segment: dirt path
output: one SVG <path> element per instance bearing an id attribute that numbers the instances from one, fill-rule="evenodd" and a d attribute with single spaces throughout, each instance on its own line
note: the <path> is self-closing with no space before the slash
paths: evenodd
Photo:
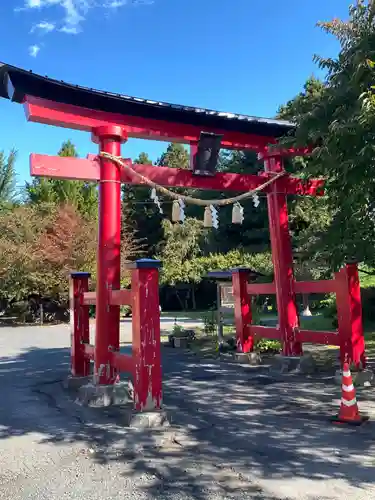
<path id="1" fill-rule="evenodd" d="M 0 362 L 0 499 L 24 500 L 133 499 L 207 500 L 235 498 L 265 500 L 291 499 L 308 500 L 349 498 L 355 500 L 375 498 L 375 458 L 374 451 L 375 423 L 356 429 L 330 426 L 326 418 L 337 411 L 339 391 L 329 380 L 298 378 L 294 376 L 272 377 L 263 369 L 243 368 L 225 363 L 201 361 L 196 357 L 165 349 L 163 354 L 165 379 L 164 388 L 166 405 L 176 426 L 164 431 L 131 431 L 122 427 L 120 410 L 102 411 L 87 410 L 72 403 L 63 391 L 61 382 L 69 369 L 69 329 L 64 327 L 0 328 L 1 355 Z M 375 422 L 375 390 L 360 393 L 361 410 L 369 412 Z"/>

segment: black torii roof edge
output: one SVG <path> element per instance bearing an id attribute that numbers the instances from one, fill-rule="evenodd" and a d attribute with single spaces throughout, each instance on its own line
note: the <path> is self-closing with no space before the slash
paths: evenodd
<path id="1" fill-rule="evenodd" d="M 295 125 L 287 121 L 268 119 L 209 110 L 208 109 L 172 104 L 87 88 L 46 77 L 0 62 L 0 96 L 22 104 L 25 94 L 61 103 L 74 105 L 100 111 L 118 113 L 122 114 L 197 126 L 208 132 L 212 129 L 221 129 L 227 131 L 246 133 L 261 136 L 278 138 L 291 132 L 295 129 Z M 14 90 L 13 95 L 9 95 L 9 82 Z"/>

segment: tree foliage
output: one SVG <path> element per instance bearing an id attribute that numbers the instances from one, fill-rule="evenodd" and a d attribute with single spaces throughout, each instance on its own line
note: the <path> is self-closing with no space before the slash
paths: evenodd
<path id="1" fill-rule="evenodd" d="M 149 187 L 129 185 L 122 185 L 122 205 L 123 233 L 131 231 L 140 243 L 144 255 L 148 257 L 153 257 L 157 251 L 159 243 L 163 236 L 163 231 L 161 225 L 162 217 L 157 207 L 150 198 L 151 191 Z M 138 157 L 134 161 L 135 164 L 141 164 L 152 165 L 152 162 L 147 153 L 141 152 Z"/>
<path id="2" fill-rule="evenodd" d="M 83 221 L 79 214 L 71 207 L 58 207 L 54 204 L 21 205 L 10 212 L 0 212 L 0 251 L 2 255 L 2 260 L 0 268 L 0 290 L 1 298 L 21 300 L 34 293 L 38 295 L 49 296 L 67 291 L 68 275 L 72 269 L 94 271 L 95 251 L 95 241 L 92 237 L 94 226 L 87 220 Z"/>
<path id="3" fill-rule="evenodd" d="M 15 202 L 17 196 L 16 185 L 16 175 L 15 164 L 17 156 L 17 152 L 13 149 L 7 157 L 4 152 L 0 150 L 0 207 L 8 206 Z"/>
<path id="4" fill-rule="evenodd" d="M 286 106 L 293 116 L 297 124 L 296 138 L 289 141 L 299 145 L 312 144 L 314 147 L 312 160 L 307 163 L 307 174 L 325 177 L 328 208 L 333 217 L 326 230 L 325 238 L 321 242 L 321 250 L 330 255 L 332 264 L 338 267 L 344 260 L 353 259 L 375 265 L 373 246 L 375 235 L 375 204 L 374 200 L 375 184 L 374 168 L 375 162 L 375 98 L 374 94 L 375 82 L 375 2 L 360 1 L 350 8 L 348 21 L 334 20 L 330 22 L 320 22 L 319 26 L 338 40 L 340 47 L 338 56 L 334 58 L 315 57 L 316 63 L 328 73 L 324 84 L 315 83 L 307 88 L 294 102 Z"/>
<path id="5" fill-rule="evenodd" d="M 96 220 L 85 217 L 72 206 L 40 203 L 35 205 L 24 205 L 16 208 L 11 211 L 0 212 L 0 250 L 2 257 L 0 268 L 0 299 L 13 300 L 22 300 L 33 294 L 45 297 L 54 297 L 66 294 L 68 289 L 68 279 L 71 271 L 86 271 L 91 273 L 94 283 L 96 275 L 97 225 Z M 134 258 L 137 253 L 137 246 L 132 235 L 128 233 L 127 237 L 122 239 L 122 261 L 124 265 L 127 260 Z M 123 265 L 123 275 L 127 274 Z"/>
<path id="6" fill-rule="evenodd" d="M 187 151 L 183 145 L 178 143 L 170 143 L 167 148 L 166 152 L 162 154 L 160 158 L 156 161 L 158 166 L 166 166 L 172 168 L 179 168 L 188 169 L 190 164 L 189 155 Z"/>

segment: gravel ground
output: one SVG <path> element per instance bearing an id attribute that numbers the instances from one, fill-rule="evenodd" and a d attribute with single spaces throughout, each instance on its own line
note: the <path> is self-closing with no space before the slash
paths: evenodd
<path id="1" fill-rule="evenodd" d="M 163 354 L 165 403 L 175 425 L 165 430 L 137 431 L 123 428 L 120 410 L 95 410 L 83 408 L 71 402 L 61 383 L 69 369 L 69 328 L 62 326 L 48 327 L 0 328 L 1 357 L 0 362 L 0 499 L 25 500 L 133 499 L 200 500 L 244 499 L 267 500 L 333 500 L 345 498 L 356 500 L 375 498 L 375 461 L 374 450 L 375 424 L 371 423 L 360 428 L 335 427 L 327 422 L 327 417 L 337 412 L 340 391 L 330 380 L 299 378 L 295 376 L 272 377 L 262 368 L 245 368 L 227 363 L 212 362 L 165 348 Z M 358 391 L 361 409 L 375 418 L 375 390 Z M 122 328 L 122 342 L 127 343 L 130 337 L 130 327 L 127 321 Z"/>

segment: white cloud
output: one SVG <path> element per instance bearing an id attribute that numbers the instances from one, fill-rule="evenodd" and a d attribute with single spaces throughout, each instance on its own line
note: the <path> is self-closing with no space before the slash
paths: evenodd
<path id="1" fill-rule="evenodd" d="M 59 31 L 66 34 L 76 34 L 80 33 L 81 29 L 79 26 L 77 26 L 66 24 L 68 25 L 64 25 Z"/>
<path id="2" fill-rule="evenodd" d="M 104 6 L 106 7 L 116 9 L 125 6 L 129 2 L 126 0 L 111 0 Z"/>
<path id="3" fill-rule="evenodd" d="M 40 50 L 40 47 L 37 45 L 34 45 L 30 46 L 28 50 L 29 50 L 29 55 L 32 57 L 36 58 Z"/>
<path id="4" fill-rule="evenodd" d="M 41 7 L 41 0 L 27 0 L 25 8 L 37 8 Z"/>
<path id="5" fill-rule="evenodd" d="M 49 33 L 55 30 L 55 24 L 50 22 L 44 21 L 41 22 L 33 26 L 31 30 L 31 33 L 38 31 L 42 33 L 43 34 Z"/>
<path id="6" fill-rule="evenodd" d="M 30 32 L 38 31 L 46 34 L 56 30 L 66 34 L 79 34 L 82 30 L 82 25 L 86 19 L 87 14 L 92 8 L 110 10 L 122 8 L 128 6 L 145 5 L 153 3 L 152 0 L 23 0 L 24 6 L 15 10 L 18 11 L 27 11 L 32 9 L 42 12 L 53 7 L 57 14 L 60 10 L 60 18 L 56 18 L 54 22 L 41 21 L 32 28 Z"/>

